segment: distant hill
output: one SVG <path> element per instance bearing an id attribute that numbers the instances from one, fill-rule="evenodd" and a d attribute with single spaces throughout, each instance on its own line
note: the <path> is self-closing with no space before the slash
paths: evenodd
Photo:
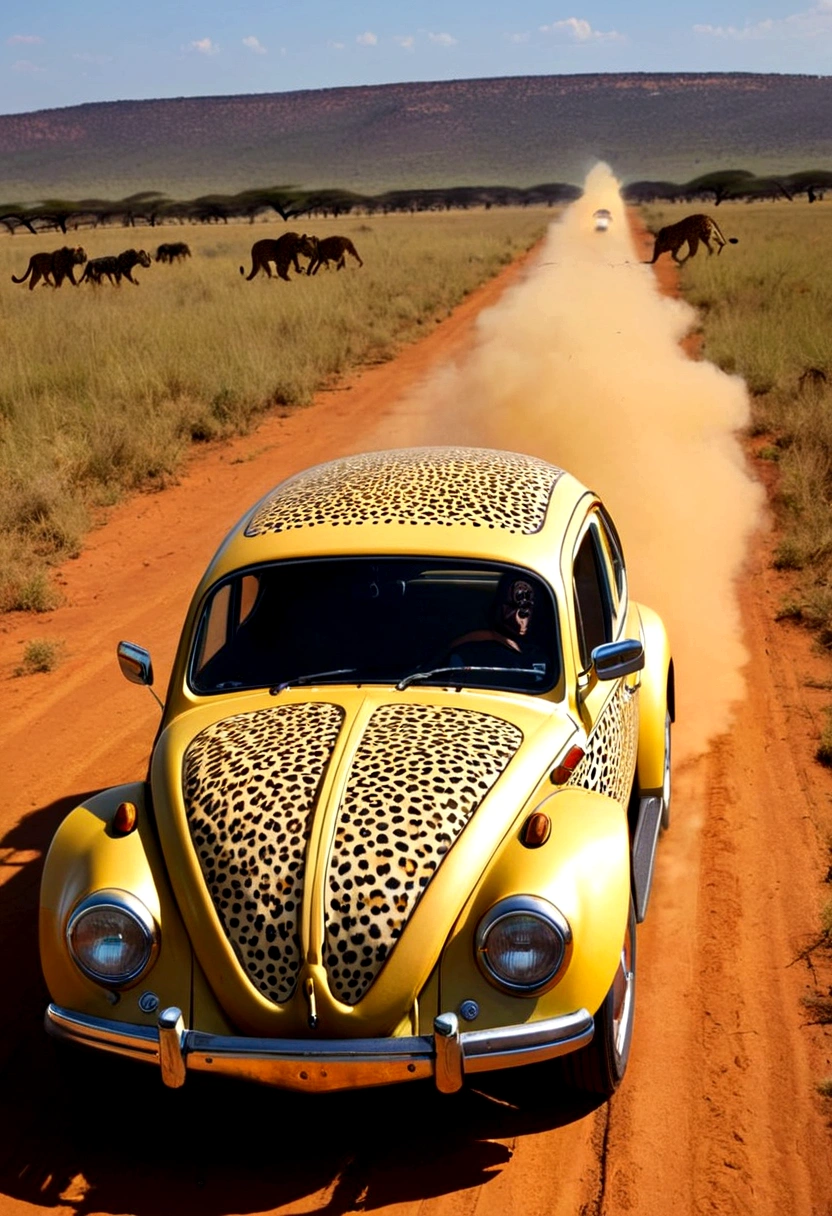
<path id="1" fill-rule="evenodd" d="M 151 188 L 180 199 L 211 191 L 232 192 L 261 185 L 334 186 L 369 194 L 396 188 L 494 184 L 525 186 L 559 180 L 579 185 L 596 159 L 606 160 L 621 180 L 656 179 L 685 180 L 712 169 L 741 167 L 760 174 L 832 166 L 832 77 L 746 74 L 648 74 L 640 73 L 500 78 L 342 88 L 268 94 L 90 104 L 0 117 L 0 202 L 30 202 L 48 198 L 120 197 Z"/>

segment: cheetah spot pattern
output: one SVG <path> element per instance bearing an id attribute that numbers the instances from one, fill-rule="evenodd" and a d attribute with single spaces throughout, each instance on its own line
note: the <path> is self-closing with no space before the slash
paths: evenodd
<path id="1" fill-rule="evenodd" d="M 342 708 L 325 702 L 277 707 L 233 716 L 211 726 L 196 735 L 185 753 L 183 769 L 184 800 L 191 836 L 207 886 L 226 935 L 250 982 L 273 1003 L 285 1002 L 294 992 L 302 959 L 299 922 L 305 872 L 305 852 L 311 819 L 344 715 Z"/>
<path id="2" fill-rule="evenodd" d="M 465 526 L 506 530 L 512 533 L 533 534 L 542 528 L 551 494 L 563 471 L 539 459 L 512 453 L 481 449 L 447 447 L 405 449 L 395 452 L 378 452 L 340 459 L 312 469 L 278 487 L 249 521 L 244 534 L 249 537 L 323 525 L 354 526 L 383 524 Z"/>
<path id="3" fill-rule="evenodd" d="M 638 737 L 638 695 L 622 685 L 611 698 L 599 717 L 589 738 L 586 751 L 568 783 L 608 795 L 626 807 L 629 798 L 636 761 Z"/>
<path id="4" fill-rule="evenodd" d="M 327 877 L 325 959 L 331 992 L 346 1004 L 357 1004 L 376 977 L 438 866 L 523 741 L 518 727 L 489 715 L 456 708 L 387 705 L 375 710 L 356 751 L 341 802 Z"/>

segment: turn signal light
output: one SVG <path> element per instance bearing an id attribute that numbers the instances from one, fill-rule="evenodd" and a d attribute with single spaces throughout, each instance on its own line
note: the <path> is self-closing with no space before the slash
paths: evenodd
<path id="1" fill-rule="evenodd" d="M 560 785 L 565 784 L 571 776 L 584 756 L 584 749 L 576 745 L 569 749 L 563 759 L 562 763 L 552 770 L 550 774 L 550 778 L 553 784 Z"/>
<path id="2" fill-rule="evenodd" d="M 521 833 L 521 841 L 527 848 L 536 848 L 545 844 L 551 834 L 551 823 L 549 817 L 544 813 L 539 811 L 533 813 L 526 821 Z"/>
<path id="3" fill-rule="evenodd" d="M 116 810 L 112 823 L 113 832 L 118 835 L 126 835 L 133 831 L 137 824 L 138 815 L 136 806 L 131 802 L 124 801 L 119 804 Z"/>

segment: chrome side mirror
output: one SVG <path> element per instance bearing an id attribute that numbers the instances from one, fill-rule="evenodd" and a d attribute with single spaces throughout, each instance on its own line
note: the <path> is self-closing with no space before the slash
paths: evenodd
<path id="1" fill-rule="evenodd" d="M 591 650 L 592 666 L 599 681 L 608 681 L 626 676 L 643 669 L 645 662 L 643 643 L 636 639 L 626 639 L 621 641 L 600 645 Z"/>
<path id="2" fill-rule="evenodd" d="M 161 709 L 165 706 L 152 687 L 153 681 L 153 671 L 151 658 L 149 652 L 144 648 L 129 642 L 120 641 L 117 648 L 117 655 L 121 671 L 127 680 L 136 684 L 146 686 L 150 689 L 151 694 Z"/>
<path id="3" fill-rule="evenodd" d="M 123 641 L 118 643 L 117 652 L 120 669 L 127 680 L 133 683 L 150 687 L 153 683 L 153 671 L 151 658 L 149 652 L 144 648 L 129 642 Z"/>

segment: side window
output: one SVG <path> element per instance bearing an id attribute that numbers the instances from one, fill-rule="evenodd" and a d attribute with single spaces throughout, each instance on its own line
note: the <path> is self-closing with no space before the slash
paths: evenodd
<path id="1" fill-rule="evenodd" d="M 599 522 L 611 559 L 615 586 L 620 607 L 626 608 L 627 598 L 627 585 L 626 570 L 621 543 L 616 529 L 612 521 L 603 508 L 600 508 L 598 514 Z"/>
<path id="2" fill-rule="evenodd" d="M 592 649 L 613 639 L 613 607 L 606 566 L 602 552 L 600 538 L 594 527 L 589 527 L 584 534 L 576 554 L 573 569 L 573 587 L 579 646 L 583 669 L 590 666 Z"/>
<path id="3" fill-rule="evenodd" d="M 259 576 L 247 574 L 220 586 L 214 595 L 202 623 L 194 670 L 195 676 L 202 672 L 210 661 L 218 657 L 250 615 L 256 602 L 260 584 Z"/>

